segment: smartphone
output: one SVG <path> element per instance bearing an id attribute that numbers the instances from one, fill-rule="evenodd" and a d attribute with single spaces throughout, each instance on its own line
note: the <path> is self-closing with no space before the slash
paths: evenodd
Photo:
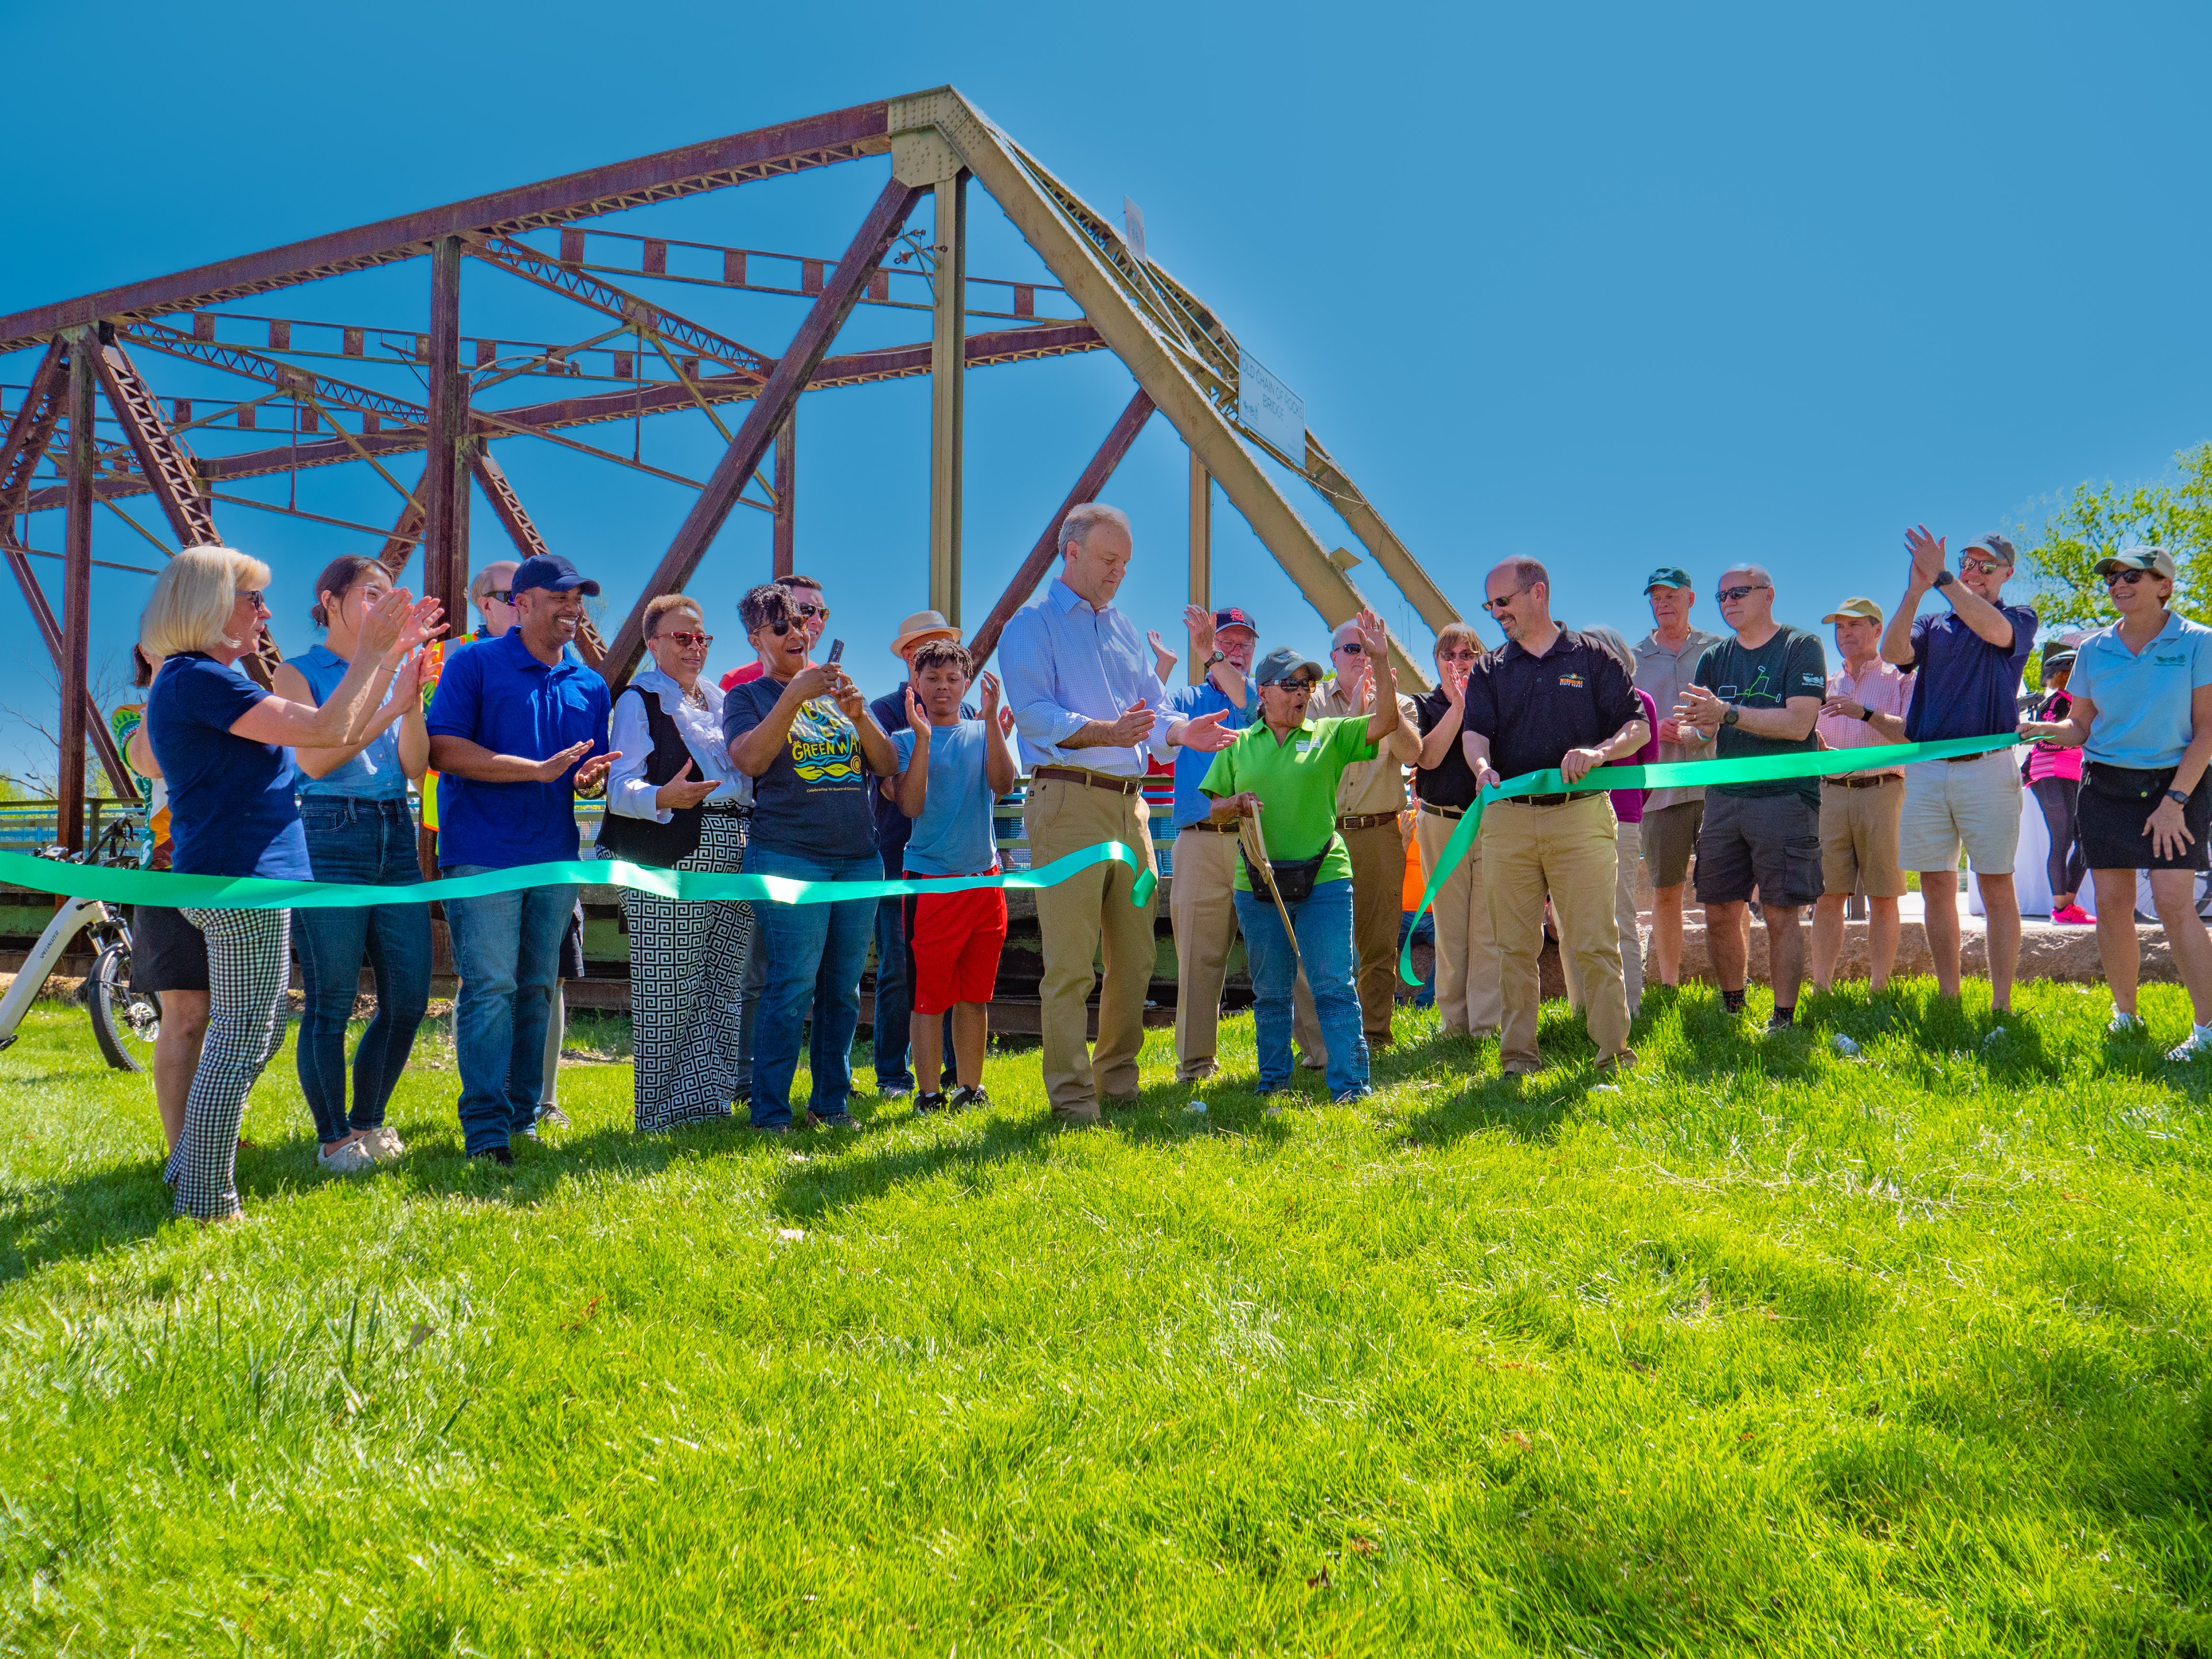
<path id="1" fill-rule="evenodd" d="M 844 641 L 841 639 L 834 639 L 831 644 L 824 663 L 829 665 L 839 665 L 844 647 Z"/>

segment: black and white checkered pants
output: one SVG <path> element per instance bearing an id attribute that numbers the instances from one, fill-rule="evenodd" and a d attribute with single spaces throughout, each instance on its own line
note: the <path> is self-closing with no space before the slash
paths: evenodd
<path id="1" fill-rule="evenodd" d="M 165 1173 L 175 1192 L 175 1214 L 217 1221 L 240 1212 L 240 1206 L 234 1182 L 238 1133 L 250 1089 L 281 1043 L 283 998 L 289 975 L 289 911 L 185 908 L 181 915 L 205 936 L 209 962 L 210 1017 L 199 1062 L 190 1090 L 183 1128 Z"/>
<path id="2" fill-rule="evenodd" d="M 728 1116 L 736 1090 L 744 971 L 754 946 L 755 930 L 750 905 L 735 902 L 678 902 L 625 888 L 622 896 L 629 939 L 635 1127 L 641 1133 L 664 1132 L 684 1122 Z M 702 815 L 701 847 L 675 866 L 678 870 L 733 873 L 742 871 L 750 814 L 709 810 Z"/>

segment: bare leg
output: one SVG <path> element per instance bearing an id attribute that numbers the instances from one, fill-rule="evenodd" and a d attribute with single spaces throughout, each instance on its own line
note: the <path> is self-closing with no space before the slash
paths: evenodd
<path id="1" fill-rule="evenodd" d="M 952 1015 L 952 1031 L 957 1082 L 969 1087 L 980 1087 L 988 1041 L 988 1005 L 981 1003 L 964 1002 L 956 1005 Z"/>
<path id="2" fill-rule="evenodd" d="M 2010 873 L 2001 875 L 1981 874 L 1978 877 L 1984 906 L 1993 1009 L 2008 1012 L 2021 942 L 2021 928 L 2014 878 Z"/>
<path id="3" fill-rule="evenodd" d="M 1654 890 L 1653 933 L 1656 972 L 1660 983 L 1671 988 L 1679 984 L 1683 938 L 1683 898 L 1686 883 Z"/>
<path id="4" fill-rule="evenodd" d="M 1816 901 L 1812 925 L 1810 977 L 1816 988 L 1824 993 L 1831 989 L 1842 951 L 1848 895 L 1824 895 Z M 1892 901 L 1893 922 L 1895 905 Z"/>
<path id="5" fill-rule="evenodd" d="M 936 1012 L 925 1016 L 917 1008 L 910 1028 L 911 1057 L 918 1092 L 926 1095 L 939 1092 L 942 1082 L 942 1021 Z M 957 1053 L 960 1034 L 959 1016 L 955 1012 L 955 1039 Z"/>
<path id="6" fill-rule="evenodd" d="M 1778 905 L 1769 902 L 1762 906 L 1770 951 L 1770 975 L 1776 1008 L 1795 1007 L 1805 970 L 1805 938 L 1800 926 L 1800 907 Z"/>
<path id="7" fill-rule="evenodd" d="M 181 1133 L 191 1086 L 197 1071 L 210 1017 L 210 993 L 203 989 L 160 992 L 161 1014 L 160 1030 L 155 1045 L 154 1070 L 158 1109 L 169 1151 L 173 1152 Z"/>
<path id="8" fill-rule="evenodd" d="M 2175 963 L 2191 999 L 2195 1024 L 2212 1024 L 2212 941 L 2194 908 L 2194 872 L 2185 870 L 2160 870 L 2149 872 L 2154 901 Z"/>
<path id="9" fill-rule="evenodd" d="M 1960 992 L 1960 927 L 1957 905 L 1958 876 L 1954 869 L 1918 872 L 1924 904 L 1924 924 L 1940 994 L 1956 1000 Z"/>
<path id="10" fill-rule="evenodd" d="M 1723 991 L 1739 992 L 1745 988 L 1747 975 L 1747 905 L 1741 901 L 1709 903 L 1705 906 L 1708 947 L 1715 973 Z"/>
<path id="11" fill-rule="evenodd" d="M 1870 990 L 1879 992 L 1887 989 L 1895 960 L 1899 938 L 1899 904 L 1897 898 L 1870 897 Z"/>
<path id="12" fill-rule="evenodd" d="M 2097 869 L 2091 872 L 2096 896 L 2095 925 L 2100 963 L 2117 1012 L 2134 1016 L 2136 1012 L 2141 957 L 2134 916 L 2136 872 L 2132 870 Z"/>

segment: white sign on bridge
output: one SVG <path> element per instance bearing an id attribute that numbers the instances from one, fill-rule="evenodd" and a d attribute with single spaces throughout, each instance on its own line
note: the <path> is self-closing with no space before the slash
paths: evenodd
<path id="1" fill-rule="evenodd" d="M 1304 400 L 1265 368 L 1255 356 L 1239 348 L 1239 409 L 1243 425 L 1302 469 L 1306 460 Z"/>

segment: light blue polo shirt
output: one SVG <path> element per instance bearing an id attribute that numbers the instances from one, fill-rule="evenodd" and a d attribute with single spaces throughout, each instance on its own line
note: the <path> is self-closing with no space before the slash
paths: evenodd
<path id="1" fill-rule="evenodd" d="M 2164 626 L 2139 655 L 2120 638 L 2117 623 L 2092 633 L 2081 642 L 2067 689 L 2070 695 L 2093 702 L 2096 712 L 2085 751 L 2087 760 L 2124 769 L 2154 769 L 2178 765 L 2192 737 L 2191 695 L 2194 689 L 2212 684 L 2212 629 L 2170 612 Z"/>
<path id="2" fill-rule="evenodd" d="M 1192 719 L 1218 712 L 1229 716 L 1219 723 L 1224 730 L 1241 731 L 1250 725 L 1257 708 L 1257 698 L 1250 679 L 1246 679 L 1247 706 L 1240 709 L 1209 679 L 1170 691 L 1160 707 L 1169 721 Z M 1200 787 L 1217 753 L 1178 745 L 1175 755 L 1172 819 L 1177 830 L 1210 816 L 1211 802 Z"/>

